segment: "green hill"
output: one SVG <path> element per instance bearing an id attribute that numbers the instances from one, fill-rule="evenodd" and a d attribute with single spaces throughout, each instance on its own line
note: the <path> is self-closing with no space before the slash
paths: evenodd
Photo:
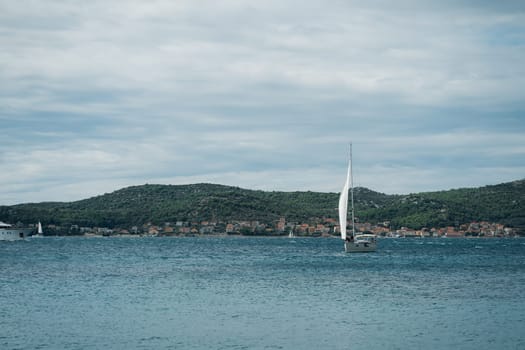
<path id="1" fill-rule="evenodd" d="M 412 228 L 454 226 L 474 221 L 487 221 L 501 223 L 511 227 L 525 228 L 525 179 L 513 182 L 476 188 L 455 189 L 446 191 L 422 193 L 391 197 L 391 201 L 387 205 L 376 210 L 364 210 L 360 216 L 367 221 L 389 220 L 394 227 L 406 226 Z"/>
<path id="2" fill-rule="evenodd" d="M 31 223 L 40 221 L 61 226 L 75 225 L 93 227 L 129 227 L 146 223 L 161 224 L 165 222 L 210 220 L 223 222 L 249 220 L 271 223 L 284 216 L 288 222 L 314 222 L 323 218 L 337 218 L 338 193 L 257 191 L 213 184 L 195 184 L 191 185 L 146 185 L 127 187 L 108 194 L 69 203 L 55 202 L 33 203 L 8 206 L 0 206 L 0 217 L 2 221 Z M 492 221 L 519 228 L 525 228 L 525 179 L 514 182 L 491 186 L 404 195 L 388 195 L 361 188 L 355 188 L 356 214 L 360 221 L 373 223 L 389 221 L 394 228 L 404 226 L 412 228 L 453 226 L 474 221 Z"/>

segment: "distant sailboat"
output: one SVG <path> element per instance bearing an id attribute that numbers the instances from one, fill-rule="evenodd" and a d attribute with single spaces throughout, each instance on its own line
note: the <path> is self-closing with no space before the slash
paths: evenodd
<path id="1" fill-rule="evenodd" d="M 294 234 L 292 229 L 289 231 L 288 238 L 294 238 L 295 236 L 295 234 Z"/>
<path id="2" fill-rule="evenodd" d="M 32 237 L 37 238 L 42 238 L 43 236 L 43 231 L 42 226 L 40 221 L 39 220 L 37 227 L 37 234 L 32 236 Z"/>
<path id="3" fill-rule="evenodd" d="M 352 159 L 352 144 L 350 144 L 350 157 L 347 172 L 346 180 L 340 195 L 339 202 L 339 220 L 341 236 L 345 243 L 345 251 L 349 253 L 354 252 L 371 252 L 376 251 L 376 235 L 364 234 L 355 235 L 355 228 L 354 204 L 353 191 Z M 350 192 L 352 231 L 348 237 L 347 233 L 347 226 L 348 198 L 348 193 L 350 189 Z"/>

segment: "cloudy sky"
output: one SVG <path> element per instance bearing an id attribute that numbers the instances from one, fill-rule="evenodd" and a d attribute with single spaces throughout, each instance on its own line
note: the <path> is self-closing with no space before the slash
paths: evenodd
<path id="1" fill-rule="evenodd" d="M 69 1 L 61 0 L 0 0 L 0 186 L 0 205 L 29 202 L 77 200 L 143 183 L 182 184 L 206 182 L 266 190 L 339 192 L 344 180 L 349 141 L 353 141 L 355 184 L 386 193 L 406 193 L 488 185 L 525 178 L 525 1 L 445 0 L 435 1 L 267 0 L 159 0 L 155 1 L 111 0 Z"/>

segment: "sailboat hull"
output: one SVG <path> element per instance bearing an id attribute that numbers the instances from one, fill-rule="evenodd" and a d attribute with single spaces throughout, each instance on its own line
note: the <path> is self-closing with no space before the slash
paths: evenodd
<path id="1" fill-rule="evenodd" d="M 378 245 L 374 242 L 345 242 L 345 252 L 349 253 L 370 252 L 375 252 L 376 250 L 376 245 Z"/>

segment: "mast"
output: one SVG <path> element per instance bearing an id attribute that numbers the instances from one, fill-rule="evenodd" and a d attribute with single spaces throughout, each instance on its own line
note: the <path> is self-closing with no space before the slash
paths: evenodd
<path id="1" fill-rule="evenodd" d="M 352 160 L 352 143 L 350 143 L 350 184 L 351 206 L 351 210 L 352 230 L 352 237 L 355 237 L 355 228 L 354 199 L 354 190 L 353 181 Z"/>

